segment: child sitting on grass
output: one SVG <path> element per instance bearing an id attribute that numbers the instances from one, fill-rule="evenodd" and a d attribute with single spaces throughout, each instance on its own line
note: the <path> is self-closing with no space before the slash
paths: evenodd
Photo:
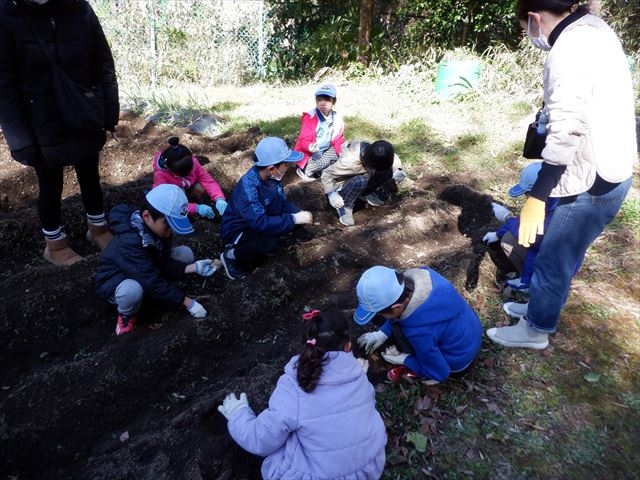
<path id="1" fill-rule="evenodd" d="M 179 235 L 192 233 L 193 229 L 187 217 L 187 199 L 183 191 L 175 185 L 161 184 L 146 195 L 144 205 L 140 209 L 127 205 L 118 205 L 110 211 L 109 219 L 114 238 L 101 254 L 95 277 L 96 292 L 118 306 L 116 335 L 127 333 L 134 329 L 144 294 L 166 304 L 175 306 L 183 305 L 195 319 L 205 317 L 207 312 L 196 300 L 187 296 L 170 281 L 183 279 L 186 274 L 194 273 L 206 277 L 213 275 L 220 263 L 216 260 L 206 259 L 195 261 L 193 251 L 187 246 L 172 247 L 172 231 Z"/>
<path id="2" fill-rule="evenodd" d="M 294 147 L 295 151 L 301 152 L 304 156 L 297 164 L 296 172 L 303 181 L 310 182 L 315 180 L 325 168 L 336 161 L 340 155 L 344 141 L 344 122 L 341 116 L 333 109 L 337 100 L 336 87 L 328 82 L 319 86 L 315 91 L 316 108 L 302 114 L 300 134 Z"/>
<path id="3" fill-rule="evenodd" d="M 197 215 L 201 217 L 211 219 L 215 218 L 215 212 L 209 203 L 214 203 L 218 214 L 222 216 L 227 206 L 224 194 L 219 185 L 202 166 L 198 157 L 193 155 L 189 148 L 179 143 L 179 138 L 174 136 L 168 139 L 169 147 L 156 153 L 153 159 L 154 180 L 153 187 L 163 184 L 169 184 L 176 185 L 184 190 L 189 200 L 188 214 L 192 216 Z"/>
<path id="4" fill-rule="evenodd" d="M 230 434 L 241 447 L 252 453 L 266 457 L 262 466 L 263 479 L 379 479 L 384 468 L 386 437 L 385 426 L 375 406 L 375 392 L 366 375 L 365 365 L 352 355 L 348 320 L 339 312 L 322 312 L 315 310 L 303 315 L 303 332 L 301 354 L 293 357 L 286 366 L 269 401 L 269 408 L 257 416 L 249 406 L 246 394 L 242 393 L 238 399 L 234 393 L 228 394 L 218 409 L 227 419 Z"/>

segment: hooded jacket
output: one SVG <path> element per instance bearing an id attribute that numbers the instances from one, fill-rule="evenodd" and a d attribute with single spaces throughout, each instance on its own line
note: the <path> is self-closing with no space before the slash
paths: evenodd
<path id="1" fill-rule="evenodd" d="M 75 130 L 63 125 L 55 101 L 50 63 L 32 29 L 22 15 L 27 15 L 31 24 L 59 65 L 74 81 L 86 87 L 98 84 L 103 88 L 105 103 L 105 127 L 110 130 L 117 124 L 119 113 L 118 89 L 113 58 L 99 21 L 89 4 L 84 0 L 52 0 L 41 6 L 24 0 L 0 0 L 0 124 L 14 159 L 26 165 L 52 167 L 74 164 L 83 158 L 94 156 L 103 146 L 106 139 L 105 130 Z"/>
<path id="2" fill-rule="evenodd" d="M 551 193 L 551 197 L 564 197 L 579 194 L 589 190 L 596 180 L 596 174 L 606 181 L 612 183 L 619 183 L 631 177 L 633 165 L 637 160 L 633 93 L 630 73 L 627 61 L 617 36 L 605 22 L 596 16 L 587 14 L 566 26 L 558 37 L 548 55 L 544 68 L 544 97 L 549 120 L 546 145 L 541 155 L 547 164 L 567 167 Z"/>
<path id="3" fill-rule="evenodd" d="M 351 479 L 356 480 L 379 479 L 384 469 L 386 437 L 385 426 L 375 407 L 375 391 L 352 352 L 332 352 L 325 354 L 328 361 L 324 366 L 317 387 L 308 394 L 300 388 L 296 379 L 298 356 L 293 357 L 286 366 L 269 401 L 269 408 L 256 417 L 251 407 L 241 408 L 233 414 L 228 423 L 229 432 L 236 442 L 243 448 L 254 454 L 266 457 L 262 466 L 262 477 L 267 480 L 320 480 Z"/>
<path id="4" fill-rule="evenodd" d="M 392 322 L 398 324 L 413 348 L 415 353 L 405 359 L 404 366 L 425 377 L 439 381 L 445 381 L 452 372 L 464 370 L 472 361 L 479 351 L 482 340 L 482 325 L 480 319 L 449 281 L 431 269 L 425 267 L 406 271 L 405 275 L 414 281 L 414 294 L 399 320 L 389 320 L 379 329 L 388 336 L 392 336 Z"/>
<path id="5" fill-rule="evenodd" d="M 298 167 L 305 168 L 312 154 L 309 149 L 310 144 L 316 142 L 317 139 L 316 134 L 319 123 L 329 121 L 315 108 L 302 114 L 301 125 L 301 130 L 293 150 L 300 152 L 304 155 L 303 159 L 297 162 Z M 340 156 L 344 139 L 344 123 L 341 116 L 336 112 L 332 110 L 332 116 L 331 120 L 333 123 L 331 141 L 331 145 L 334 149 L 337 155 Z"/>
<path id="6" fill-rule="evenodd" d="M 133 279 L 141 285 L 145 294 L 156 300 L 172 306 L 180 306 L 186 295 L 170 281 L 184 279 L 186 263 L 171 258 L 171 239 L 160 239 L 140 221 L 136 221 L 135 216 L 140 219 L 139 210 L 129 205 L 118 205 L 111 210 L 109 216 L 109 226 L 115 236 L 101 254 L 95 276 L 96 292 L 106 298 L 111 298 L 119 284 L 126 279 Z"/>
<path id="7" fill-rule="evenodd" d="M 162 155 L 163 151 L 159 151 L 154 155 L 153 162 L 154 178 L 153 187 L 163 184 L 171 184 L 187 190 L 198 182 L 213 201 L 220 199 L 225 200 L 225 197 L 220 186 L 202 166 L 195 155 L 192 157 L 193 167 L 190 173 L 186 177 L 181 177 L 175 174 L 166 167 L 166 160 Z M 188 205 L 188 215 L 196 215 L 197 203 L 190 202 Z"/>

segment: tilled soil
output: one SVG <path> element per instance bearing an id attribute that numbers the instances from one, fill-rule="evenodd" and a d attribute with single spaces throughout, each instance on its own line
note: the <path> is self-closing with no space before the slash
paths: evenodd
<path id="1" fill-rule="evenodd" d="M 136 332 L 120 337 L 114 336 L 116 309 L 94 292 L 93 277 L 99 253 L 85 240 L 84 213 L 72 169 L 66 173 L 62 219 L 73 246 L 86 260 L 67 268 L 56 268 L 42 259 L 43 244 L 35 210 L 37 187 L 35 173 L 11 160 L 5 144 L 0 142 L 0 260 L 2 264 L 0 320 L 0 477 L 18 479 L 258 479 L 261 460 L 237 447 L 227 433 L 226 420 L 216 410 L 227 391 L 246 392 L 255 411 L 263 409 L 287 360 L 297 352 L 300 313 L 309 308 L 352 310 L 356 304 L 354 288 L 359 275 L 370 266 L 381 263 L 404 269 L 428 264 L 456 284 L 473 291 L 479 280 L 480 265 L 487 250 L 480 238 L 492 226 L 491 197 L 477 193 L 468 179 L 429 175 L 417 167 L 400 191 L 390 191 L 384 207 L 363 206 L 355 215 L 356 227 L 343 228 L 325 199 L 320 183 L 302 183 L 291 170 L 284 181 L 289 199 L 314 213 L 314 224 L 291 233 L 281 254 L 258 267 L 245 281 L 229 281 L 221 271 L 208 280 L 192 276 L 181 285 L 188 295 L 198 298 L 210 314 L 204 319 L 193 319 L 183 310 L 168 310 L 145 303 Z M 133 116 L 122 117 L 117 141 L 110 139 L 102 154 L 101 173 L 107 210 L 118 203 L 139 204 L 152 182 L 152 156 L 176 130 L 163 129 Z M 263 135 L 258 129 L 213 139 L 177 131 L 183 143 L 211 160 L 206 166 L 227 194 L 251 164 L 252 150 Z M 200 258 L 219 255 L 219 221 L 197 220 L 194 235 L 173 240 L 191 246 Z M 373 359 L 369 375 L 374 383 L 384 381 L 385 366 Z M 354 324 L 353 338 L 365 331 Z"/>

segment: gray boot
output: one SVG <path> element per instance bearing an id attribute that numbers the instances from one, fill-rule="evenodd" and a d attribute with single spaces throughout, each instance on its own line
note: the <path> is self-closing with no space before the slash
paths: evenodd
<path id="1" fill-rule="evenodd" d="M 528 322 L 522 317 L 517 324 L 513 326 L 493 328 L 488 329 L 486 333 L 489 338 L 496 343 L 508 347 L 519 347 L 537 349 L 545 349 L 548 345 L 548 334 L 536 330 L 529 326 Z"/>

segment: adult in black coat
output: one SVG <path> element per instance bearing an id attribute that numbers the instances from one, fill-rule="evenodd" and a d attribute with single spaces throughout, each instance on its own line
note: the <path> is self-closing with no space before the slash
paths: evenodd
<path id="1" fill-rule="evenodd" d="M 73 165 L 77 176 L 88 224 L 87 239 L 103 249 L 111 238 L 105 215 L 98 167 L 99 153 L 106 141 L 106 131 L 114 131 L 119 115 L 118 87 L 112 54 L 98 19 L 86 0 L 0 0 L 0 125 L 13 158 L 23 164 L 34 168 L 39 182 L 38 212 L 46 243 L 44 258 L 57 265 L 69 265 L 83 258 L 70 248 L 61 225 L 61 200 L 63 185 L 63 165 Z M 60 67 L 77 83 L 86 87 L 100 86 L 104 95 L 104 128 L 73 128 L 64 124 L 54 94 L 51 63 L 42 44 Z"/>

